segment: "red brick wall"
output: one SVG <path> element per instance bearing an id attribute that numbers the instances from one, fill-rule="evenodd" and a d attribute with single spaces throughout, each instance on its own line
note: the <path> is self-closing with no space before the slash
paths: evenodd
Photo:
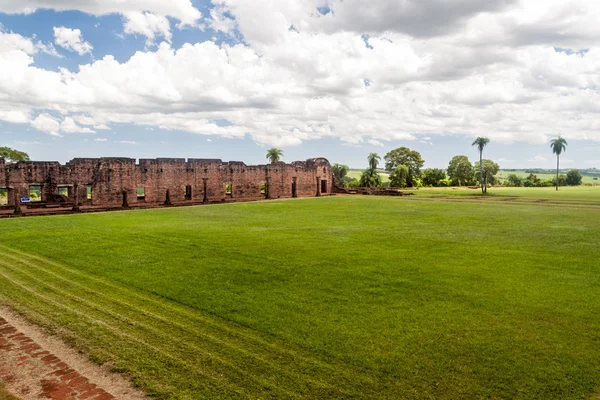
<path id="1" fill-rule="evenodd" d="M 134 206 L 139 203 L 165 203 L 167 189 L 174 204 L 189 201 L 185 197 L 185 187 L 189 185 L 192 189 L 192 202 L 202 202 L 204 198 L 204 181 L 206 180 L 206 194 L 209 201 L 254 200 L 265 198 L 265 194 L 261 194 L 260 184 L 268 184 L 268 198 L 292 197 L 292 183 L 296 177 L 297 197 L 317 196 L 317 178 L 327 181 L 327 194 L 331 191 L 332 178 L 331 167 L 327 159 L 319 158 L 288 164 L 281 162 L 267 165 L 249 166 L 242 162 L 224 162 L 214 159 L 140 159 L 138 164 L 135 159 L 117 158 L 83 159 L 79 158 L 62 165 L 57 162 L 21 162 L 7 166 L 0 158 L 0 188 L 13 187 L 19 197 L 29 197 L 29 185 L 36 184 L 42 185 L 42 201 L 53 202 L 60 186 L 78 187 L 78 199 L 83 204 L 121 206 L 123 199 L 123 192 L 126 192 L 129 205 Z M 86 185 L 92 185 L 92 200 L 86 200 Z M 143 187 L 145 192 L 145 199 L 137 199 L 137 189 Z M 226 195 L 226 187 L 229 183 L 233 186 L 231 195 Z M 73 201 L 73 194 L 68 201 Z"/>

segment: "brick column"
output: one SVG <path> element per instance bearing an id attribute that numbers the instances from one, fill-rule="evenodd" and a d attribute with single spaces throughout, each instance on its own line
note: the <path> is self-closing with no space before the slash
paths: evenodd
<path id="1" fill-rule="evenodd" d="M 265 194 L 267 199 L 271 199 L 271 179 L 270 177 L 266 177 L 265 188 Z"/>
<path id="2" fill-rule="evenodd" d="M 15 189 L 13 189 L 13 196 L 15 205 L 15 209 L 14 214 L 17 215 L 21 215 L 23 214 L 22 211 L 20 199 L 18 191 Z"/>
<path id="3" fill-rule="evenodd" d="M 319 197 L 321 196 L 321 177 L 319 176 L 316 177 L 317 187 L 317 191 L 316 196 Z"/>
<path id="4" fill-rule="evenodd" d="M 73 211 L 78 212 L 76 211 L 80 211 L 79 202 L 79 186 L 76 182 L 73 186 L 73 190 L 74 204 L 72 210 Z"/>

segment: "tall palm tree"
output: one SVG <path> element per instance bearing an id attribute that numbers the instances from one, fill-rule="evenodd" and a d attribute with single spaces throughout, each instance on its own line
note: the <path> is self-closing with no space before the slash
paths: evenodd
<path id="1" fill-rule="evenodd" d="M 274 148 L 272 148 L 267 151 L 266 157 L 271 163 L 275 163 L 280 161 L 281 157 L 283 157 L 283 151 L 280 149 Z"/>
<path id="2" fill-rule="evenodd" d="M 376 153 L 370 153 L 368 157 L 369 168 L 372 170 L 376 170 L 380 160 L 381 160 L 381 157 Z"/>
<path id="3" fill-rule="evenodd" d="M 482 193 L 486 193 L 487 189 L 484 184 L 483 177 L 483 168 L 482 155 L 484 147 L 491 141 L 487 138 L 483 137 L 478 137 L 472 144 L 472 146 L 477 146 L 479 150 L 480 154 L 480 161 L 479 165 L 480 169 L 480 181 L 482 192 Z"/>
<path id="4" fill-rule="evenodd" d="M 566 149 L 567 144 L 568 145 L 567 141 L 563 138 L 559 136 L 558 138 L 551 140 L 550 145 L 552 149 L 554 154 L 556 154 L 557 158 L 557 162 L 556 183 L 556 189 L 558 192 L 559 182 L 559 158 L 562 152 L 567 150 Z"/>

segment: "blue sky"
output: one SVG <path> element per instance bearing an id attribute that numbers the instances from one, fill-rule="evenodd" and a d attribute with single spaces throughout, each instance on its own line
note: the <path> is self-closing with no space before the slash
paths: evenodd
<path id="1" fill-rule="evenodd" d="M 600 17 L 600 8 L 587 1 L 549 2 L 543 8 L 533 1 L 511 1 L 499 7 L 471 0 L 458 0 L 439 17 L 447 3 L 441 1 L 399 3 L 383 0 L 366 15 L 359 14 L 356 0 L 291 1 L 275 5 L 265 0 L 164 1 L 90 1 L 83 5 L 71 0 L 43 1 L 47 9 L 38 9 L 41 0 L 7 1 L 0 6 L 0 138 L 0 143 L 28 152 L 34 159 L 66 161 L 75 157 L 125 156 L 135 158 L 171 157 L 216 158 L 264 164 L 266 148 L 281 147 L 288 161 L 321 156 L 362 169 L 370 152 L 384 153 L 402 145 L 420 151 L 428 167 L 446 167 L 452 156 L 463 153 L 475 161 L 478 152 L 470 144 L 477 135 L 492 139 L 485 155 L 505 168 L 552 167 L 556 164 L 547 142 L 560 134 L 570 142 L 562 164 L 566 167 L 600 168 L 599 106 L 600 62 L 594 18 Z M 577 6 L 586 6 L 586 14 L 568 11 Z"/>

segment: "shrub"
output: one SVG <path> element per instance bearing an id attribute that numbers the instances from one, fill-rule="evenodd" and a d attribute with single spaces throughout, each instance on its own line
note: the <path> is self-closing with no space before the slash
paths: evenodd
<path id="1" fill-rule="evenodd" d="M 572 186 L 576 186 L 581 185 L 583 177 L 579 170 L 573 169 L 567 172 L 565 181 L 567 185 Z"/>
<path id="2" fill-rule="evenodd" d="M 520 187 L 524 185 L 524 179 L 515 174 L 509 174 L 505 182 L 505 185 L 511 187 Z"/>

